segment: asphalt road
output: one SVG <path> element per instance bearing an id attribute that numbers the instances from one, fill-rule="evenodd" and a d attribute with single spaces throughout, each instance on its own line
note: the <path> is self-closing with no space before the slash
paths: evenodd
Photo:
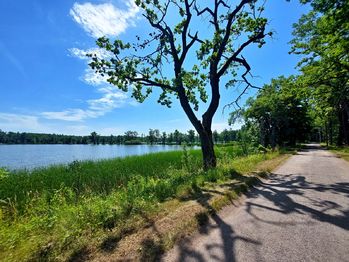
<path id="1" fill-rule="evenodd" d="M 267 261 L 322 261 L 326 262 L 339 261 L 349 261 L 349 163 L 314 145 L 311 147 L 293 156 L 282 166 L 276 170 L 272 176 L 250 192 L 242 204 L 236 207 L 232 206 L 227 207 L 219 214 L 213 217 L 208 226 L 192 237 L 184 240 L 172 250 L 163 257 L 163 261 L 239 261 L 243 262 L 256 261 L 260 262 Z"/>

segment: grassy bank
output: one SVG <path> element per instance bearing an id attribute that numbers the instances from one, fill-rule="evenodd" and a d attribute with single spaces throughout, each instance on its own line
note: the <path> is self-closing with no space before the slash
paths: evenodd
<path id="1" fill-rule="evenodd" d="M 347 146 L 348 147 L 343 147 L 329 146 L 328 149 L 339 156 L 347 161 L 349 161 L 349 147 Z"/>
<path id="2" fill-rule="evenodd" d="M 93 249 L 97 252 L 109 247 L 105 240 L 111 233 L 114 239 L 120 239 L 148 226 L 150 217 L 159 217 L 177 208 L 180 204 L 171 205 L 175 199 L 182 201 L 187 199 L 200 198 L 203 188 L 235 179 L 244 182 L 244 189 L 248 184 L 241 175 L 251 172 L 260 164 L 279 155 L 279 152 L 242 157 L 242 152 L 236 147 L 223 147 L 217 149 L 219 165 L 217 169 L 205 172 L 201 168 L 201 151 L 169 152 L 94 162 L 74 162 L 70 164 L 38 169 L 31 171 L 17 171 L 11 174 L 2 173 L 0 177 L 0 197 L 1 201 L 0 218 L 0 260 L 8 261 L 43 260 L 56 260 L 61 261 L 75 258 L 86 248 Z M 218 201 L 215 205 L 220 206 Z"/>

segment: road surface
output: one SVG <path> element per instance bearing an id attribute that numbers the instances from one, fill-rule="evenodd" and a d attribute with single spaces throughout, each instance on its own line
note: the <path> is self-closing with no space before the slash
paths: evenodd
<path id="1" fill-rule="evenodd" d="M 164 261 L 239 261 L 243 262 L 256 261 L 260 262 L 267 261 L 322 261 L 326 262 L 339 261 L 349 261 L 349 163 L 314 145 L 293 156 L 282 166 L 276 170 L 272 176 L 250 192 L 243 203 L 237 207 L 229 206 L 213 217 L 209 225 L 190 238 L 184 240 L 161 259 Z"/>

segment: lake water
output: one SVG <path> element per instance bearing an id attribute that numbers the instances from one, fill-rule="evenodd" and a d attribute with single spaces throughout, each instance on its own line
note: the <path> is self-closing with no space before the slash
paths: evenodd
<path id="1" fill-rule="evenodd" d="M 64 164 L 69 163 L 75 160 L 95 160 L 112 158 L 146 154 L 164 151 L 169 151 L 182 150 L 182 147 L 178 145 L 0 145 L 0 167 L 4 167 L 10 169 L 34 169 L 32 168 L 47 166 L 55 164 Z"/>

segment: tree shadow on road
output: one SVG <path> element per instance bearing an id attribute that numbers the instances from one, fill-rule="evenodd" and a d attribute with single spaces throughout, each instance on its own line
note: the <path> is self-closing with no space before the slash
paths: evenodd
<path id="1" fill-rule="evenodd" d="M 341 195 L 346 198 L 349 198 L 349 183 L 345 182 L 341 182 L 328 185 L 310 182 L 307 182 L 304 176 L 297 175 L 282 176 L 272 175 L 267 182 L 261 182 L 259 186 L 250 192 L 248 196 L 252 198 L 260 197 L 261 196 L 271 202 L 274 207 L 260 205 L 247 201 L 246 204 L 248 213 L 259 220 L 267 221 L 257 217 L 253 213 L 253 208 L 263 208 L 278 212 L 285 214 L 296 213 L 309 215 L 315 220 L 331 224 L 346 230 L 349 230 L 349 209 L 345 209 L 341 204 L 333 201 L 316 199 L 310 196 L 309 192 L 313 191 L 330 193 L 336 195 Z M 296 196 L 300 196 L 307 201 L 301 201 L 295 200 Z M 337 214 L 329 214 L 330 210 L 335 210 Z M 272 224 L 276 222 L 268 221 Z"/>
<path id="2" fill-rule="evenodd" d="M 252 245 L 258 245 L 262 244 L 259 241 L 239 235 L 234 231 L 233 227 L 225 222 L 220 215 L 215 213 L 213 207 L 209 204 L 210 197 L 208 197 L 211 190 L 202 189 L 201 193 L 203 197 L 198 197 L 197 201 L 208 210 L 211 218 L 211 222 L 207 224 L 201 226 L 199 230 L 200 234 L 209 235 L 213 230 L 217 229 L 220 231 L 221 239 L 221 244 L 213 243 L 209 243 L 205 245 L 205 249 L 209 251 L 210 255 L 209 261 L 235 261 L 234 246 L 236 241 L 243 241 Z M 202 253 L 192 248 L 191 238 L 185 238 L 180 242 L 179 247 L 179 257 L 177 261 L 196 261 L 201 262 L 208 261 Z M 218 191 L 214 191 L 214 193 L 223 195 L 223 193 Z M 218 254 L 216 253 L 222 254 L 222 258 L 214 254 Z M 236 182 L 232 186 L 236 187 Z"/>
<path id="3" fill-rule="evenodd" d="M 304 176 L 298 175 L 278 175 L 272 174 L 266 182 L 261 182 L 247 194 L 247 199 L 245 204 L 245 208 L 248 214 L 257 221 L 278 226 L 293 226 L 303 223 L 316 223 L 316 221 L 325 222 L 345 230 L 349 230 L 349 210 L 342 206 L 343 203 L 315 198 L 313 192 L 323 192 L 335 195 L 340 195 L 347 199 L 349 198 L 349 183 L 345 182 L 334 183 L 330 185 L 317 183 L 308 182 Z M 179 257 L 177 261 L 207 261 L 207 252 L 210 256 L 209 261 L 235 261 L 234 247 L 237 241 L 243 241 L 248 245 L 253 245 L 254 251 L 259 252 L 258 246 L 264 244 L 256 240 L 248 238 L 237 234 L 233 227 L 225 222 L 223 218 L 218 214 L 213 214 L 211 217 L 213 221 L 200 231 L 201 234 L 209 234 L 212 230 L 219 229 L 222 244 L 212 243 L 208 242 L 205 246 L 206 250 L 202 251 L 195 249 L 195 243 L 191 242 L 190 238 L 182 241 L 179 245 Z M 298 213 L 297 214 L 310 216 L 312 219 L 304 222 L 298 221 L 294 222 L 284 221 L 276 221 L 268 220 L 268 217 L 260 217 L 255 214 L 255 210 L 260 208 L 284 214 Z M 256 203 L 251 199 L 259 197 L 266 199 L 271 204 L 266 205 Z M 207 198 L 202 198 L 201 204 L 209 210 L 211 209 Z M 215 254 L 221 254 L 219 257 Z"/>

